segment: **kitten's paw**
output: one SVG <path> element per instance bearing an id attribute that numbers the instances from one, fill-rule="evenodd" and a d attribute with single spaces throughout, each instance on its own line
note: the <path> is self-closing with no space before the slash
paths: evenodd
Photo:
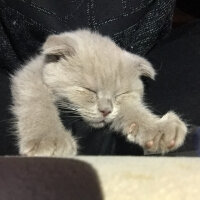
<path id="1" fill-rule="evenodd" d="M 182 145 L 185 139 L 185 137 L 187 133 L 187 128 L 185 124 L 176 114 L 172 112 L 169 112 L 163 116 L 158 122 L 157 127 L 155 133 L 150 134 L 152 138 L 148 138 L 148 141 L 147 141 L 143 144 L 144 148 L 148 150 L 150 152 L 156 152 L 165 153 L 176 149 Z"/>
<path id="2" fill-rule="evenodd" d="M 129 128 L 126 128 L 124 132 L 127 136 L 127 139 L 130 141 L 135 142 L 137 134 L 138 134 L 138 129 L 139 129 L 138 125 L 134 122 L 132 124 L 127 127 Z"/>
<path id="3" fill-rule="evenodd" d="M 50 157 L 48 156 L 57 157 L 63 157 L 72 156 L 77 154 L 77 145 L 75 140 L 72 136 L 67 133 L 63 133 L 63 134 L 58 133 L 58 134 L 51 136 L 49 135 L 46 137 L 35 139 L 29 141 L 23 142 L 21 142 L 20 147 L 20 153 L 21 155 L 32 156 L 45 156 Z"/>

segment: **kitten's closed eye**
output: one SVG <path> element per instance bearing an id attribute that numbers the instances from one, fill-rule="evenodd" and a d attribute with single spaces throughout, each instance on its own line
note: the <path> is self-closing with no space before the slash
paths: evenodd
<path id="1" fill-rule="evenodd" d="M 98 94 L 96 93 L 98 92 L 93 89 L 86 87 L 82 87 L 83 89 L 93 93 L 96 94 Z"/>
<path id="2" fill-rule="evenodd" d="M 132 91 L 125 91 L 127 92 L 117 93 L 119 94 L 115 95 L 115 98 L 121 97 L 121 96 L 130 94 Z"/>

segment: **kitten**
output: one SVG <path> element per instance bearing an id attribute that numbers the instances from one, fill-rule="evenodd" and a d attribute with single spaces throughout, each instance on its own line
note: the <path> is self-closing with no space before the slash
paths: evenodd
<path id="1" fill-rule="evenodd" d="M 187 131 L 185 123 L 173 112 L 169 112 L 162 117 L 154 115 L 143 103 L 143 84 L 140 77 L 145 76 L 154 79 L 156 73 L 149 62 L 141 57 L 130 53 L 120 48 L 109 38 L 88 30 L 78 30 L 71 32 L 67 32 L 57 35 L 52 35 L 48 37 L 42 48 L 42 53 L 31 60 L 15 73 L 12 77 L 12 89 L 13 103 L 12 110 L 16 118 L 16 127 L 18 135 L 18 142 L 20 154 L 31 156 L 58 156 L 62 157 L 77 154 L 78 146 L 70 131 L 65 129 L 60 119 L 56 102 L 61 101 L 64 107 L 69 108 L 80 115 L 90 125 L 97 128 L 109 124 L 111 129 L 119 131 L 131 141 L 137 143 L 150 152 L 160 152 L 164 153 L 177 148 L 183 144 Z"/>

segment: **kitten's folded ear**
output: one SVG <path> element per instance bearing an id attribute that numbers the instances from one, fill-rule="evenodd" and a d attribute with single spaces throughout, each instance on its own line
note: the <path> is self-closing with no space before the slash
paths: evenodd
<path id="1" fill-rule="evenodd" d="M 46 57 L 47 62 L 54 62 L 58 61 L 61 57 L 66 58 L 75 54 L 75 51 L 76 41 L 71 38 L 70 37 L 63 34 L 59 34 L 61 35 L 50 35 L 47 39 L 42 48 L 43 52 L 42 50 L 43 53 Z"/>
<path id="2" fill-rule="evenodd" d="M 126 51 L 125 50 L 124 54 L 128 59 L 130 63 L 130 65 L 134 66 L 134 70 L 136 69 L 137 72 L 139 76 L 145 76 L 150 78 L 154 80 L 156 75 L 156 73 L 153 67 L 152 68 L 152 64 L 144 58 L 139 56 L 135 54 L 130 53 Z"/>
<path id="3" fill-rule="evenodd" d="M 136 66 L 138 70 L 139 74 L 139 75 L 148 77 L 154 80 L 156 75 L 156 72 L 154 68 L 153 68 L 151 63 L 144 58 L 138 56 L 138 64 Z"/>

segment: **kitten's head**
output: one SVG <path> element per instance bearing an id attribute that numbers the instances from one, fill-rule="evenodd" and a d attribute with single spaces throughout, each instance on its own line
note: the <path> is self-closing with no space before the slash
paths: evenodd
<path id="1" fill-rule="evenodd" d="M 154 78 L 155 72 L 148 61 L 136 55 L 127 52 L 119 47 L 109 38 L 87 30 L 78 30 L 78 31 L 63 33 L 59 35 L 50 35 L 43 46 L 43 53 L 45 57 L 45 65 L 43 71 L 44 82 L 48 85 L 58 99 L 66 98 L 70 104 L 67 104 L 71 109 L 78 113 L 91 125 L 95 127 L 101 127 L 110 122 L 116 117 L 117 117 L 124 104 L 128 102 L 141 99 L 143 92 L 143 85 L 140 79 L 140 75 L 145 75 L 151 78 Z"/>

